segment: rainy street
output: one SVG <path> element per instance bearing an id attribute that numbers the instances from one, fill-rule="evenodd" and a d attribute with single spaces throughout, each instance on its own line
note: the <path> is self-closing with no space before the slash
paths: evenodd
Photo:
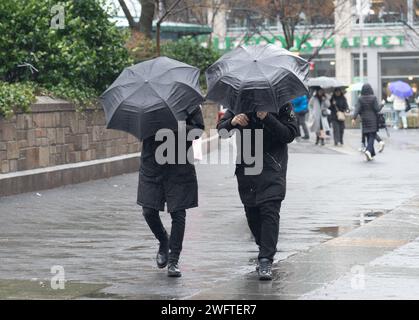
<path id="1" fill-rule="evenodd" d="M 197 165 L 199 188 L 199 207 L 188 211 L 184 244 L 180 262 L 183 274 L 181 278 L 167 278 L 165 269 L 160 270 L 155 267 L 156 240 L 146 225 L 136 201 L 138 173 L 127 174 L 107 179 L 72 185 L 54 189 L 0 198 L 0 298 L 67 298 L 86 299 L 97 298 L 136 299 L 303 299 L 416 298 L 419 294 L 419 269 L 417 261 L 419 254 L 419 158 L 419 130 L 390 130 L 391 138 L 385 137 L 386 145 L 384 152 L 368 163 L 358 149 L 360 142 L 360 131 L 354 129 L 345 131 L 345 143 L 344 147 L 315 146 L 313 141 L 293 142 L 290 146 L 287 195 L 281 209 L 280 233 L 272 283 L 260 282 L 254 270 L 258 251 L 249 231 L 238 193 L 232 165 Z M 51 289 L 50 283 L 55 274 L 55 270 L 62 270 L 66 280 L 64 289 Z M 166 227 L 171 222 L 167 213 L 161 213 Z"/>

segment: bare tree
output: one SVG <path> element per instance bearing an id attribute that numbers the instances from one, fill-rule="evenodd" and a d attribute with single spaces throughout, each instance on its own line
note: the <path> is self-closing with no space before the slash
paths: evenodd
<path id="1" fill-rule="evenodd" d="M 156 0 L 135 0 L 140 2 L 141 6 L 141 14 L 139 22 L 136 22 L 132 14 L 129 9 L 127 4 L 127 0 L 118 0 L 121 7 L 127 19 L 130 28 L 135 31 L 143 33 L 147 38 L 151 39 L 152 35 L 152 24 L 156 8 Z"/>
<path id="2" fill-rule="evenodd" d="M 297 0 L 293 1 L 279 0 L 254 0 L 253 6 L 258 8 L 263 17 L 273 20 L 275 19 L 279 21 L 285 41 L 285 48 L 289 50 L 292 48 L 299 52 L 309 40 L 315 35 L 322 39 L 322 43 L 316 47 L 308 59 L 309 61 L 317 57 L 319 53 L 330 39 L 341 29 L 351 22 L 352 17 L 340 22 L 339 25 L 335 25 L 334 17 L 337 12 L 338 16 L 340 11 L 345 9 L 345 1 L 321 0 Z M 295 40 L 298 34 L 298 41 Z"/>

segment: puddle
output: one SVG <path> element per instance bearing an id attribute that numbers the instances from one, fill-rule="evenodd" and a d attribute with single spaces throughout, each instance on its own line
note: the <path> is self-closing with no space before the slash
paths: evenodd
<path id="1" fill-rule="evenodd" d="M 356 227 L 349 227 L 335 226 L 332 226 L 328 227 L 324 227 L 316 228 L 311 231 L 313 231 L 325 234 L 334 238 L 342 235 L 354 229 Z"/>
<path id="2" fill-rule="evenodd" d="M 341 236 L 346 233 L 356 228 L 366 224 L 383 215 L 387 212 L 385 211 L 372 211 L 365 213 L 361 213 L 358 219 L 354 220 L 354 224 L 351 226 L 335 226 L 321 227 L 313 229 L 312 230 L 312 231 L 322 233 L 334 238 Z"/>
<path id="3" fill-rule="evenodd" d="M 374 211 L 372 210 L 366 213 L 361 213 L 359 217 L 359 219 L 354 221 L 356 226 L 358 227 L 363 225 L 374 220 L 374 219 L 378 218 L 388 212 L 386 211 Z"/>

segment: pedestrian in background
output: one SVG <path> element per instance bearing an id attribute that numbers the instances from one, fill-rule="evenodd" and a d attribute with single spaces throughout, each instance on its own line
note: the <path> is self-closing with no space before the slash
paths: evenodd
<path id="1" fill-rule="evenodd" d="M 156 151 L 162 143 L 168 143 L 165 141 L 156 141 L 156 137 L 152 136 L 143 140 L 139 177 L 138 194 L 137 203 L 143 207 L 143 215 L 149 227 L 159 242 L 159 247 L 156 258 L 157 268 L 164 268 L 168 265 L 168 277 L 180 277 L 181 273 L 178 263 L 182 247 L 185 229 L 186 209 L 192 208 L 198 206 L 198 190 L 197 179 L 194 164 L 189 162 L 187 156 L 186 163 L 178 163 L 178 156 L 179 152 L 193 152 L 192 141 L 187 141 L 183 143 L 178 143 L 178 131 L 175 134 L 175 147 L 174 145 L 176 163 L 159 164 L 156 160 Z M 198 107 L 189 117 L 186 121 L 186 128 L 187 132 L 193 129 L 204 129 L 201 109 Z M 171 232 L 169 236 L 160 218 L 159 211 L 164 211 L 165 203 L 172 220 Z M 186 146 L 185 150 L 180 149 L 181 146 Z"/>
<path id="2" fill-rule="evenodd" d="M 311 126 L 311 131 L 316 133 L 316 145 L 320 144 L 324 146 L 325 142 L 326 132 L 330 131 L 330 128 L 327 117 L 330 113 L 329 106 L 330 108 L 330 98 L 328 97 L 323 89 L 319 88 L 312 97 L 309 102 L 310 107 L 312 111 L 313 123 Z"/>
<path id="3" fill-rule="evenodd" d="M 309 131 L 306 122 L 306 116 L 309 111 L 308 106 L 308 99 L 307 95 L 303 95 L 292 100 L 292 102 L 296 116 L 298 125 L 298 136 L 300 137 L 302 136 L 302 139 L 308 140 L 309 138 Z M 303 129 L 304 135 L 304 136 L 301 135 L 301 128 Z"/>
<path id="4" fill-rule="evenodd" d="M 292 109 L 292 105 L 288 104 L 277 113 L 258 112 L 254 113 L 243 113 L 235 115 L 228 109 L 217 125 L 218 130 L 225 129 L 233 135 L 235 129 L 239 130 L 240 134 L 236 136 L 237 149 L 241 151 L 237 158 L 235 174 L 237 178 L 239 194 L 244 207 L 249 227 L 259 248 L 258 263 L 257 268 L 260 280 L 272 280 L 272 265 L 277 249 L 279 230 L 280 210 L 282 201 L 285 197 L 286 189 L 286 179 L 288 156 L 288 149 L 287 144 L 292 142 L 298 134 L 297 120 Z M 263 130 L 263 155 L 254 155 L 263 157 L 263 165 L 262 172 L 257 175 L 246 174 L 245 169 L 250 167 L 254 164 L 247 164 L 244 160 L 244 149 L 250 147 L 251 154 L 255 154 L 256 130 Z M 249 132 L 252 137 L 249 142 L 244 139 L 249 135 L 244 135 L 243 131 Z M 222 139 L 228 137 L 221 135 Z"/>
<path id="5" fill-rule="evenodd" d="M 346 99 L 341 89 L 342 88 L 335 88 L 330 102 L 331 120 L 333 129 L 333 133 L 334 141 L 335 146 L 344 145 L 343 140 L 345 125 L 345 113 L 349 112 L 349 107 Z"/>
<path id="6" fill-rule="evenodd" d="M 376 139 L 376 134 L 378 130 L 378 114 L 382 108 L 378 103 L 377 98 L 374 94 L 373 90 L 370 84 L 364 84 L 361 91 L 361 95 L 358 100 L 356 104 L 354 113 L 352 121 L 352 125 L 355 126 L 356 120 L 359 115 L 361 117 L 362 125 L 362 134 L 365 134 L 367 139 L 367 145 L 366 149 L 364 153 L 366 157 L 367 161 L 371 161 L 375 155 L 374 143 Z"/>
<path id="7" fill-rule="evenodd" d="M 391 94 L 391 96 L 387 98 L 388 103 L 389 102 L 393 102 L 393 109 L 395 113 L 395 123 L 394 128 L 399 130 L 400 126 L 400 120 L 401 118 L 403 128 L 406 129 L 407 127 L 406 109 L 407 107 L 406 99 L 404 98 L 399 97 L 393 94 Z"/>

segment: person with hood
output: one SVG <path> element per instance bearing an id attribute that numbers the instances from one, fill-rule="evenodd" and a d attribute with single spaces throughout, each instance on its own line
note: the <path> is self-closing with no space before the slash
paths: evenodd
<path id="1" fill-rule="evenodd" d="M 304 134 L 305 135 L 301 138 L 308 141 L 309 137 L 309 131 L 307 127 L 306 120 L 306 115 L 308 112 L 308 100 L 307 95 L 303 95 L 292 100 L 292 102 L 297 119 L 298 127 L 299 128 L 298 135 L 300 138 L 301 134 L 300 127 L 302 127 Z"/>
<path id="2" fill-rule="evenodd" d="M 287 104 L 277 113 L 269 113 L 265 112 L 234 114 L 228 110 L 218 123 L 217 128 L 221 138 L 229 138 L 237 129 L 236 140 L 238 150 L 235 174 L 237 178 L 239 194 L 243 205 L 249 227 L 259 248 L 258 265 L 257 269 L 260 280 L 272 280 L 272 274 L 271 270 L 278 240 L 281 202 L 285 198 L 286 188 L 286 178 L 288 155 L 287 144 L 292 142 L 298 134 L 297 120 L 291 104 Z M 251 174 L 246 170 L 253 165 L 245 163 L 245 148 L 252 150 L 250 152 L 263 161 L 263 166 L 259 174 Z M 258 129 L 263 130 L 263 141 L 256 141 L 256 133 Z M 263 146 L 263 151 L 256 153 L 257 148 L 256 144 Z M 245 131 L 251 135 L 251 140 L 247 134 L 243 134 Z M 225 129 L 223 134 L 222 129 Z"/>
<path id="3" fill-rule="evenodd" d="M 330 102 L 331 120 L 333 129 L 333 133 L 334 141 L 335 146 L 343 145 L 343 138 L 345 126 L 345 113 L 349 112 L 349 107 L 346 99 L 341 89 L 342 88 L 335 88 Z"/>
<path id="4" fill-rule="evenodd" d="M 323 89 L 319 88 L 312 97 L 309 102 L 312 112 L 313 119 L 313 123 L 311 127 L 311 131 L 316 133 L 316 146 L 320 141 L 321 145 L 325 145 L 325 133 L 330 131 L 330 128 L 327 117 L 331 111 L 329 109 L 330 105 L 330 99 L 326 95 L 325 91 Z"/>
<path id="5" fill-rule="evenodd" d="M 185 229 L 186 209 L 198 207 L 198 192 L 197 179 L 194 164 L 189 162 L 190 156 L 184 161 L 178 161 L 180 152 L 186 153 L 193 152 L 192 141 L 178 141 L 181 132 L 173 132 L 175 145 L 168 147 L 167 152 L 171 152 L 170 148 L 174 151 L 174 162 L 159 164 L 158 157 L 159 147 L 169 141 L 156 141 L 156 135 L 143 140 L 139 178 L 137 203 L 142 207 L 143 215 L 149 227 L 159 243 L 159 247 L 156 258 L 157 268 L 164 268 L 168 265 L 168 277 L 180 277 L 181 273 L 178 263 L 182 247 Z M 202 112 L 200 106 L 186 119 L 186 134 L 193 129 L 198 129 L 196 133 L 200 133 L 192 138 L 198 139 L 204 128 Z M 171 232 L 169 236 L 160 218 L 159 211 L 164 211 L 165 203 L 171 216 Z M 186 151 L 182 148 L 186 146 Z"/>
<path id="6" fill-rule="evenodd" d="M 387 99 L 388 102 L 393 102 L 393 109 L 395 113 L 395 123 L 394 127 L 395 129 L 399 129 L 400 127 L 399 123 L 401 118 L 403 128 L 406 129 L 407 127 L 407 119 L 406 114 L 407 102 L 405 98 L 402 98 L 397 96 L 393 94 L 391 94 Z"/>
<path id="7" fill-rule="evenodd" d="M 355 109 L 352 120 L 352 124 L 354 127 L 358 114 L 361 118 L 362 124 L 362 134 L 365 134 L 367 141 L 367 145 L 366 149 L 364 153 L 366 157 L 367 161 L 371 161 L 375 155 L 374 142 L 376 139 L 376 134 L 378 130 L 378 118 L 377 114 L 380 112 L 381 108 L 370 84 L 364 84 L 361 91 L 361 95 L 358 100 L 356 104 Z"/>

